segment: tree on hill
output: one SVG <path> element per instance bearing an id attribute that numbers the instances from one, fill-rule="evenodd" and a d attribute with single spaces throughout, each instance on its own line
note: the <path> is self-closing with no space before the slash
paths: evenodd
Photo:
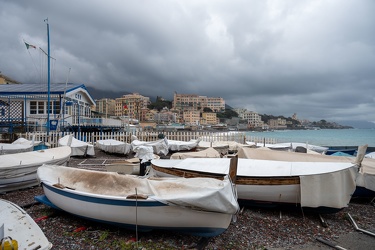
<path id="1" fill-rule="evenodd" d="M 156 101 L 152 103 L 147 107 L 150 109 L 155 109 L 159 111 L 160 112 L 164 107 L 168 107 L 166 108 L 171 109 L 172 107 L 172 102 L 164 99 L 162 97 L 158 96 L 157 95 Z"/>
<path id="2" fill-rule="evenodd" d="M 217 115 L 218 118 L 222 118 L 231 119 L 233 117 L 238 117 L 238 113 L 231 109 L 224 109 L 226 110 L 222 112 L 218 112 Z"/>

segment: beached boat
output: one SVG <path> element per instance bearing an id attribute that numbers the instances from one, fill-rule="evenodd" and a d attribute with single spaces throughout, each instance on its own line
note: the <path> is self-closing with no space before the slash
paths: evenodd
<path id="1" fill-rule="evenodd" d="M 182 178 L 141 178 L 130 175 L 121 175 L 114 173 L 79 169 L 60 166 L 44 165 L 38 169 L 38 177 L 43 187 L 45 197 L 36 197 L 36 199 L 78 216 L 139 231 L 150 231 L 154 229 L 172 230 L 207 237 L 219 235 L 225 231 L 229 225 L 233 215 L 237 213 L 239 207 L 234 193 L 232 184 L 228 177 L 222 181 L 211 178 L 196 178 L 192 179 Z"/>
<path id="2" fill-rule="evenodd" d="M 355 178 L 356 180 L 357 165 L 349 162 L 303 162 L 283 161 L 250 159 L 238 158 L 236 176 L 234 180 L 237 189 L 239 202 L 245 205 L 258 205 L 267 206 L 286 205 L 299 206 L 307 210 L 311 210 L 323 213 L 337 212 L 347 206 L 354 191 L 356 186 Z M 221 165 L 214 161 L 226 159 L 204 158 L 190 158 L 182 160 L 151 160 L 152 174 L 159 176 L 176 176 L 195 177 L 202 176 L 219 178 L 229 173 L 229 169 L 228 165 Z"/>
<path id="3" fill-rule="evenodd" d="M 200 141 L 200 139 L 196 140 L 187 141 L 169 140 L 168 138 L 167 142 L 169 151 L 189 151 L 195 149 L 198 145 Z"/>
<path id="4" fill-rule="evenodd" d="M 168 144 L 168 140 L 165 138 L 154 141 L 140 141 L 136 136 L 132 136 L 132 143 L 131 141 L 132 149 L 135 153 L 139 147 L 144 146 L 148 146 L 153 148 L 153 153 L 160 155 L 160 154 L 167 155 L 169 151 Z"/>
<path id="5" fill-rule="evenodd" d="M 277 143 L 273 144 L 259 143 L 247 142 L 249 141 L 245 142 L 249 145 L 254 145 L 259 148 L 260 147 L 265 147 L 274 150 L 285 151 L 300 152 L 299 149 L 304 148 L 308 154 L 309 153 L 315 152 L 321 154 L 325 154 L 326 152 L 329 148 L 327 147 L 319 146 L 306 143 L 288 142 L 290 143 Z"/>
<path id="6" fill-rule="evenodd" d="M 24 188 L 35 186 L 39 184 L 36 176 L 37 168 L 44 164 L 57 164 L 59 165 L 66 164 L 70 157 L 71 152 L 71 148 L 67 146 L 63 147 L 60 147 L 43 150 L 19 153 L 15 154 L 1 155 L 0 158 L 0 193 L 12 191 Z"/>
<path id="7" fill-rule="evenodd" d="M 30 141 L 24 138 L 20 138 L 11 143 L 0 143 L 0 155 L 8 154 L 12 154 L 24 152 L 29 152 L 34 150 L 34 141 Z"/>
<path id="8" fill-rule="evenodd" d="M 96 143 L 97 147 L 101 150 L 108 153 L 122 154 L 126 155 L 127 154 L 131 151 L 131 144 L 113 139 L 108 139 L 104 140 L 98 140 Z"/>
<path id="9" fill-rule="evenodd" d="M 349 155 L 343 154 L 338 155 L 304 154 L 293 152 L 283 152 L 271 150 L 264 150 L 264 148 L 252 149 L 247 149 L 239 151 L 238 157 L 243 158 L 255 159 L 262 160 L 269 160 L 289 162 L 333 162 L 331 163 L 340 162 L 354 164 L 357 166 L 356 181 L 356 188 L 353 197 L 375 197 L 375 159 L 365 158 L 365 153 L 368 145 L 362 145 L 356 150 L 358 153 L 356 157 Z"/>
<path id="10" fill-rule="evenodd" d="M 0 199 L 0 239 L 4 245 L 1 246 L 1 249 L 37 249 L 44 250 L 52 248 L 52 243 L 50 243 L 40 228 L 35 222 L 28 214 L 27 212 L 17 205 L 7 200 Z"/>
<path id="11" fill-rule="evenodd" d="M 61 146 L 70 146 L 72 150 L 71 156 L 94 156 L 95 154 L 94 146 L 92 144 L 79 140 L 75 138 L 71 135 L 66 135 L 58 140 L 58 145 Z"/>

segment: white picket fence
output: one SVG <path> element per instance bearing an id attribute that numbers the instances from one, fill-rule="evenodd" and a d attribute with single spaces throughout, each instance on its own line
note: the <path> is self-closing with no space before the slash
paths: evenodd
<path id="1" fill-rule="evenodd" d="M 159 139 L 163 136 L 170 140 L 186 141 L 195 140 L 199 138 L 203 141 L 213 142 L 216 141 L 235 141 L 239 143 L 246 143 L 246 141 L 269 144 L 278 143 L 275 139 L 256 137 L 251 136 L 247 138 L 245 132 L 214 132 L 192 131 L 185 131 L 163 132 L 164 133 L 156 132 L 146 132 L 142 131 L 133 133 L 129 132 L 90 132 L 92 133 L 84 132 L 76 133 L 50 132 L 48 136 L 45 132 L 31 132 L 18 134 L 18 137 L 22 137 L 32 141 L 33 135 L 35 140 L 36 141 L 42 141 L 51 145 L 51 147 L 58 147 L 58 140 L 64 136 L 71 134 L 77 139 L 83 141 L 90 143 L 94 145 L 97 140 L 112 139 L 130 143 L 133 135 L 142 141 L 154 141 Z"/>

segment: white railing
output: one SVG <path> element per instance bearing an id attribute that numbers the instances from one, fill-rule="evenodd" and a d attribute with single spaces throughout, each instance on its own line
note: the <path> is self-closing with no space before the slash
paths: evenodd
<path id="1" fill-rule="evenodd" d="M 31 132 L 18 134 L 18 137 L 22 137 L 32 141 L 34 135 L 36 141 L 42 141 L 47 143 L 51 145 L 51 147 L 58 147 L 58 140 L 62 137 L 71 134 L 77 139 L 83 141 L 93 144 L 98 140 L 113 139 L 125 142 L 130 143 L 133 135 L 137 137 L 140 141 L 152 141 L 157 140 L 163 137 L 172 140 L 186 141 L 195 140 L 200 138 L 203 141 L 213 142 L 216 141 L 235 141 L 241 143 L 245 143 L 246 139 L 246 133 L 239 132 L 235 133 L 231 132 L 219 132 L 221 133 L 213 132 L 191 131 L 182 131 L 160 132 L 148 132 L 143 131 L 139 132 L 89 132 L 73 132 L 75 133 L 67 132 L 50 132 L 48 136 L 46 132 Z"/>

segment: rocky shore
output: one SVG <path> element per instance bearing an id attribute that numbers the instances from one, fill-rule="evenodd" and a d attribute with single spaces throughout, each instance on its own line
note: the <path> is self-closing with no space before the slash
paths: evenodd
<path id="1" fill-rule="evenodd" d="M 360 228 L 368 231 L 375 232 L 375 208 L 370 199 L 353 199 L 349 206 L 338 213 L 320 215 L 312 213 L 305 213 L 302 209 L 287 210 L 243 207 L 229 227 L 223 234 L 209 239 L 202 239 L 198 237 L 167 231 L 155 231 L 144 233 L 131 231 L 120 228 L 94 222 L 74 216 L 64 212 L 56 210 L 34 201 L 34 196 L 44 194 L 41 186 L 23 190 L 0 195 L 1 199 L 9 200 L 23 207 L 37 223 L 53 245 L 53 249 L 331 249 L 331 247 L 318 241 L 317 238 L 325 239 L 346 249 L 375 249 L 375 237 L 359 232 L 355 229 L 349 218 L 348 212 Z M 72 167 L 82 167 L 103 170 L 101 164 L 93 165 L 87 164 L 91 161 L 117 160 L 122 156 L 110 155 L 97 151 L 96 157 L 85 161 L 85 158 L 72 158 L 68 165 Z"/>

